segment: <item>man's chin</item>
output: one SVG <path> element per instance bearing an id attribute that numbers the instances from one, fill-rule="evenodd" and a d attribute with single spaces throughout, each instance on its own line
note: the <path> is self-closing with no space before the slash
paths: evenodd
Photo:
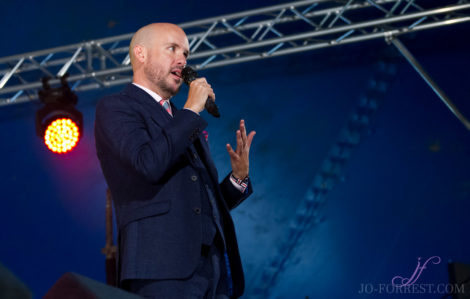
<path id="1" fill-rule="evenodd" d="M 175 94 L 178 93 L 181 87 L 181 83 L 179 84 L 178 84 L 172 87 L 172 91 L 173 90 Z"/>
<path id="2" fill-rule="evenodd" d="M 174 96 L 179 92 L 181 85 L 181 84 L 177 86 L 168 86 L 164 89 L 166 93 L 167 93 L 172 96 Z"/>

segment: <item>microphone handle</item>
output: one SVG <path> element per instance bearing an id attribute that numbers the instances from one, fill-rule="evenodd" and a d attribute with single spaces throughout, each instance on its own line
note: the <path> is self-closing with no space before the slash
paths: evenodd
<path id="1" fill-rule="evenodd" d="M 215 103 L 215 101 L 209 98 L 206 100 L 205 107 L 206 111 L 213 116 L 217 118 L 220 118 L 220 114 L 218 108 L 218 107 Z"/>

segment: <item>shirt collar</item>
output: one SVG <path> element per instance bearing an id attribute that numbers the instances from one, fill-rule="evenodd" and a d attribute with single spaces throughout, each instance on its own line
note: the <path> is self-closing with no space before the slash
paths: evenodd
<path id="1" fill-rule="evenodd" d="M 136 83 L 132 82 L 132 84 L 140 88 L 145 91 L 153 98 L 154 98 L 159 104 L 161 100 L 166 100 L 164 99 L 156 93 L 149 89 Z"/>

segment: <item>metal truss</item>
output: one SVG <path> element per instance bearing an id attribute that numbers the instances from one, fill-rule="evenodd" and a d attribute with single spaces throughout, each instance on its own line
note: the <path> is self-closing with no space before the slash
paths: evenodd
<path id="1" fill-rule="evenodd" d="M 438 1 L 424 0 L 308 0 L 294 2 L 180 24 L 187 34 L 190 45 L 191 54 L 188 62 L 198 69 L 217 67 L 344 44 L 379 38 L 389 39 L 402 34 L 470 21 L 470 3 L 466 0 L 442 0 Z M 128 52 L 132 33 L 70 45 L 0 58 L 0 106 L 8 105 L 36 99 L 38 90 L 42 88 L 41 78 L 46 76 L 59 77 L 69 73 L 68 81 L 76 92 L 110 87 L 130 82 L 132 74 Z M 50 80 L 50 84 L 59 84 L 59 79 Z"/>

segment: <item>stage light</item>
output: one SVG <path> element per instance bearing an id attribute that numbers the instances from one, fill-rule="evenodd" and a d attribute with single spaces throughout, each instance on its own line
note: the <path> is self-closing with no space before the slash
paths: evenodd
<path id="1" fill-rule="evenodd" d="M 43 78 L 43 90 L 39 90 L 39 98 L 46 105 L 36 112 L 36 131 L 38 136 L 44 139 L 44 142 L 48 149 L 55 153 L 62 154 L 71 151 L 78 143 L 82 134 L 83 115 L 74 107 L 77 102 L 77 97 L 70 89 L 66 81 L 66 76 L 60 77 L 61 87 L 55 88 L 51 88 L 48 82 L 51 78 Z"/>
<path id="2" fill-rule="evenodd" d="M 72 150 L 76 145 L 78 141 L 80 136 L 79 131 L 77 124 L 72 120 L 68 118 L 55 119 L 47 128 L 44 137 L 45 143 L 50 150 L 56 153 L 65 153 Z"/>

